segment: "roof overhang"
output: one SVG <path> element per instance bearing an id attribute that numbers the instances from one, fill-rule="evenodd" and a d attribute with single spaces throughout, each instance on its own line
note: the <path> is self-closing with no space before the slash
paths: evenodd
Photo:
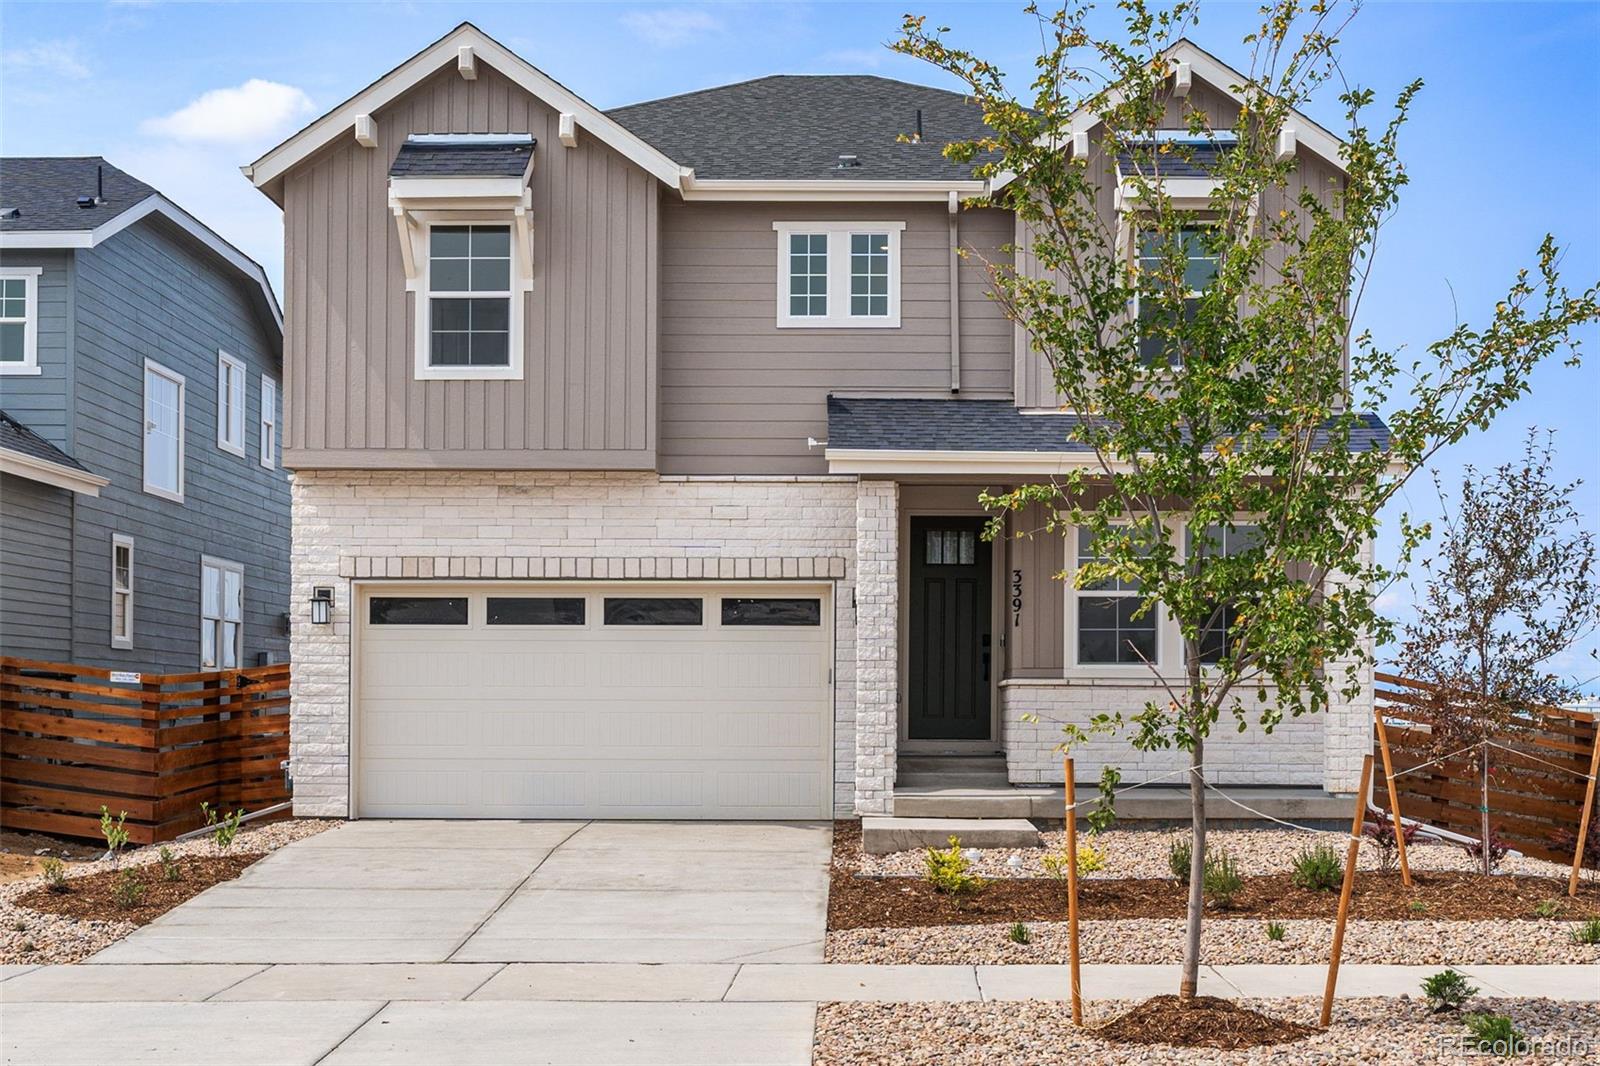
<path id="1" fill-rule="evenodd" d="M 853 449 L 829 448 L 824 452 L 830 474 L 886 474 L 907 475 L 978 474 L 1042 476 L 1064 473 L 1075 469 L 1100 468 L 1099 459 L 1092 453 L 1017 451 Z"/>
<path id="2" fill-rule="evenodd" d="M 964 198 L 985 195 L 989 184 L 982 180 L 770 180 L 698 179 L 688 170 L 684 172 L 680 190 L 685 201 L 733 201 L 884 202 L 947 202 L 952 194 Z"/>
<path id="3" fill-rule="evenodd" d="M 109 479 L 72 466 L 44 459 L 0 446 L 0 472 L 90 496 L 99 496 L 100 489 L 110 484 Z"/>
<path id="4" fill-rule="evenodd" d="M 492 207 L 496 206 L 513 207 L 523 203 L 527 187 L 525 179 L 517 177 L 452 176 L 448 177 L 393 177 L 389 179 L 390 200 L 401 200 L 417 206 L 443 206 L 461 203 L 465 206 Z"/>
<path id="5" fill-rule="evenodd" d="M 92 249 L 123 230 L 152 215 L 160 215 L 176 225 L 226 263 L 255 287 L 262 306 L 274 323 L 281 337 L 283 326 L 282 311 L 263 268 L 193 216 L 160 194 L 153 194 L 94 229 L 78 230 L 0 232 L 0 249 Z"/>
<path id="6" fill-rule="evenodd" d="M 471 24 L 464 23 L 242 169 L 254 185 L 281 207 L 283 178 L 290 169 L 337 138 L 353 133 L 358 116 L 375 113 L 448 66 L 459 69 L 463 48 L 470 48 L 474 61 L 486 63 L 559 113 L 572 115 L 574 123 L 671 188 L 678 189 L 683 168 L 650 145 Z"/>

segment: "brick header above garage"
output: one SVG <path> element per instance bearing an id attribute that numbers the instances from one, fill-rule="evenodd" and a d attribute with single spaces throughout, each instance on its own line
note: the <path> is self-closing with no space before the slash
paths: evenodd
<path id="1" fill-rule="evenodd" d="M 847 560 L 840 556 L 806 557 L 619 557 L 389 556 L 340 556 L 339 577 L 356 579 L 377 578 L 431 579 L 435 578 L 581 580 L 834 579 L 847 577 Z"/>

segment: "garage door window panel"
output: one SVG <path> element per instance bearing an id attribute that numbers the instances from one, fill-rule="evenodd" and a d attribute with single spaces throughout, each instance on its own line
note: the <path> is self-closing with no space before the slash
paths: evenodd
<path id="1" fill-rule="evenodd" d="M 607 597 L 604 602 L 604 623 L 609 626 L 699 626 L 703 624 L 703 601 L 699 598 L 687 598 Z"/>
<path id="2" fill-rule="evenodd" d="M 488 597 L 486 623 L 491 626 L 583 626 L 586 620 L 585 599 L 578 597 Z"/>
<path id="3" fill-rule="evenodd" d="M 723 626 L 800 626 L 813 627 L 821 625 L 821 600 L 816 598 L 723 598 L 721 602 L 721 622 Z"/>
<path id="4" fill-rule="evenodd" d="M 372 597 L 369 607 L 369 622 L 374 625 L 464 626 L 468 624 L 468 600 L 464 597 Z"/>

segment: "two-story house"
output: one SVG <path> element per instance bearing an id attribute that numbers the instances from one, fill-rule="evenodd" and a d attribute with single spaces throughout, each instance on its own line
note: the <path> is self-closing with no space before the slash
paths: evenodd
<path id="1" fill-rule="evenodd" d="M 471 25 L 460 26 L 245 168 L 253 183 L 284 210 L 286 247 L 285 464 L 294 470 L 293 766 L 300 814 L 363 816 L 810 818 L 890 812 L 904 760 L 967 756 L 1015 784 L 1060 782 L 1059 721 L 1138 706 L 1161 689 L 1130 648 L 1175 667 L 1176 628 L 1158 612 L 1137 620 L 1058 576 L 1078 564 L 1059 536 L 985 542 L 978 497 L 1079 464 L 1045 364 L 986 293 L 985 261 L 1007 261 L 1028 236 L 1008 211 L 965 204 L 986 186 L 942 155 L 943 144 L 980 133 L 980 112 L 960 94 L 876 77 L 776 76 L 601 112 Z M 1277 730 L 1213 738 L 1207 760 L 1217 781 L 1352 792 L 1368 737 L 1371 696 Z M 1187 42 L 1171 54 L 1189 101 L 1229 129 L 1241 77 Z M 1340 179 L 1337 139 L 1303 116 L 1292 146 L 1304 187 L 1326 193 Z M 1178 765 L 1178 753 L 1142 755 L 1109 740 L 1077 754 L 1080 770 L 1116 761 L 1133 781 Z M 1100 130 L 1086 114 L 1077 147 L 1095 154 Z"/>
<path id="2" fill-rule="evenodd" d="M 282 318 L 263 269 L 161 193 L 98 157 L 0 159 L 0 647 L 6 655 L 135 671 L 182 673 L 283 661 L 288 657 L 289 485 L 280 457 Z"/>

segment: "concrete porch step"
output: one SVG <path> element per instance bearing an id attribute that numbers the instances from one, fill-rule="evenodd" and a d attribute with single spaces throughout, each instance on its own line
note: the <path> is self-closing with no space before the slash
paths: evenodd
<path id="1" fill-rule="evenodd" d="M 1025 818 L 1060 820 L 1063 816 L 1064 790 L 1058 786 L 1012 787 L 980 787 L 940 785 L 924 786 L 903 784 L 896 787 L 891 810 L 896 817 L 923 819 L 986 819 Z M 1223 786 L 1223 792 L 1263 814 L 1299 823 L 1337 822 L 1348 823 L 1352 813 L 1352 797 L 1307 787 Z M 1115 802 L 1119 821 L 1183 821 L 1190 817 L 1188 790 L 1165 785 L 1124 792 Z M 1207 817 L 1228 821 L 1261 822 L 1261 818 L 1212 792 L 1206 796 Z M 1093 801 L 1098 793 L 1093 782 L 1079 782 L 1077 799 Z"/>
<path id="2" fill-rule="evenodd" d="M 957 837 L 963 847 L 989 848 L 1034 847 L 1041 845 L 1039 830 L 1030 822 L 1021 818 L 988 819 L 940 818 L 873 817 L 862 818 L 863 849 L 871 855 L 918 849 L 929 846 L 944 847 L 951 836 Z"/>
<path id="3" fill-rule="evenodd" d="M 1004 788 L 1009 784 L 1005 759 L 1003 755 L 920 755 L 906 754 L 899 757 L 897 764 L 897 784 L 909 787 L 931 787 Z"/>

